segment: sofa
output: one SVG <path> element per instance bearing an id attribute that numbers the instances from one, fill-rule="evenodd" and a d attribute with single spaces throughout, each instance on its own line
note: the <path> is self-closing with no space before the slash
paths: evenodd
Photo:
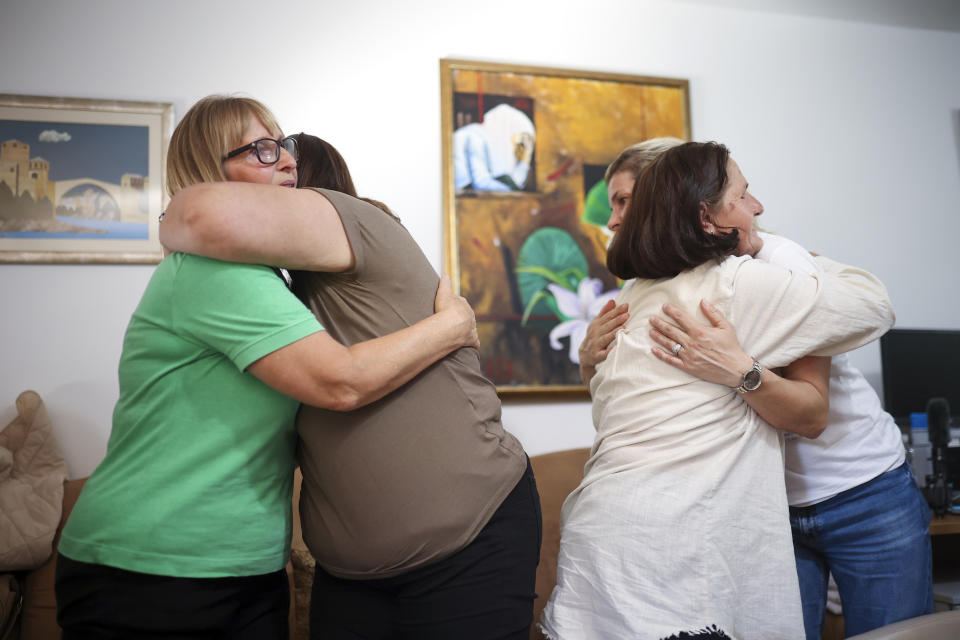
<path id="1" fill-rule="evenodd" d="M 543 513 L 543 539 L 536 579 L 537 597 L 534 604 L 534 620 L 537 620 L 556 582 L 557 560 L 560 537 L 560 509 L 565 498 L 580 482 L 589 450 L 584 448 L 550 453 L 532 457 L 531 461 L 536 477 Z M 54 576 L 56 556 L 55 552 L 42 566 L 19 576 L 23 598 L 19 635 L 12 635 L 8 640 L 59 640 L 61 634 L 56 622 L 56 606 L 54 592 Z M 293 499 L 294 523 L 290 562 L 286 566 L 291 583 L 291 640 L 306 640 L 308 636 L 308 620 L 310 593 L 313 575 L 313 561 L 303 541 L 299 524 L 298 507 L 300 488 L 300 475 L 296 474 Z M 893 624 L 856 638 L 870 639 L 931 640 L 960 638 L 960 610 L 939 613 Z M 85 479 L 75 479 L 64 482 L 61 528 L 80 493 Z M 825 625 L 822 640 L 842 639 L 842 617 L 836 616 Z M 543 640 L 533 624 L 529 636 L 531 640 Z M 54 542 L 54 549 L 59 538 L 59 527 Z"/>
<path id="2" fill-rule="evenodd" d="M 556 581 L 556 561 L 560 535 L 559 530 L 560 507 L 567 494 L 579 483 L 588 454 L 588 448 L 547 454 L 531 457 L 543 508 L 543 543 L 536 581 L 535 619 L 538 617 Z M 56 606 L 54 588 L 56 552 L 42 566 L 18 576 L 23 596 L 19 635 L 13 635 L 10 640 L 59 640 L 61 634 L 56 622 Z M 291 640 L 306 640 L 308 632 L 309 601 L 313 575 L 313 562 L 304 542 L 299 524 L 298 506 L 300 489 L 300 476 L 298 471 L 295 478 L 293 502 L 294 523 L 290 562 L 286 566 L 291 583 Z M 61 523 L 54 540 L 54 549 L 59 539 L 60 531 L 82 489 L 85 479 L 72 479 L 64 483 Z M 530 634 L 531 639 L 542 637 L 533 627 Z"/>

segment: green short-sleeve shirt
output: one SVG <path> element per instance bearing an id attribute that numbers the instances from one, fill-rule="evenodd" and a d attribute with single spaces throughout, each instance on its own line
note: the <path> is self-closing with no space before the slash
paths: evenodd
<path id="1" fill-rule="evenodd" d="M 244 370 L 257 359 L 323 328 L 269 267 L 226 263 L 184 254 L 172 254 L 158 266 L 127 328 L 119 368 L 120 394 L 105 458 L 87 482 L 63 533 L 59 551 L 72 559 L 146 573 L 190 577 L 214 577 L 261 574 L 281 569 L 287 560 L 291 527 L 290 503 L 297 401 L 274 390 Z"/>

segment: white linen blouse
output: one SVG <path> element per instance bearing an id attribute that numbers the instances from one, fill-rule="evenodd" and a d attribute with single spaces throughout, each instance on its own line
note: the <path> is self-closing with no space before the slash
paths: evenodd
<path id="1" fill-rule="evenodd" d="M 698 303 L 709 299 L 732 323 L 743 348 L 768 368 L 783 366 L 806 354 L 835 355 L 879 338 L 893 323 L 894 317 L 884 285 L 868 272 L 818 257 L 822 271 L 809 276 L 745 257 L 730 257 L 720 263 L 710 262 L 669 279 L 628 281 L 617 301 L 630 304 L 630 319 L 591 382 L 596 437 L 582 482 L 563 505 L 557 585 L 543 613 L 542 628 L 550 639 L 565 640 L 608 638 L 658 639 L 715 626 L 734 639 L 780 640 L 805 638 L 785 492 L 782 437 L 745 403 L 734 389 L 700 380 L 655 358 L 648 319 L 670 301 L 707 323 Z"/>

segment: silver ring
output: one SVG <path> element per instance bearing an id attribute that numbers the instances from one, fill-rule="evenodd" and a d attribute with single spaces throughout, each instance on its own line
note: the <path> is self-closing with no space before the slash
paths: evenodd
<path id="1" fill-rule="evenodd" d="M 672 349 L 672 352 L 674 356 L 678 356 L 683 347 L 680 343 L 676 343 Z"/>

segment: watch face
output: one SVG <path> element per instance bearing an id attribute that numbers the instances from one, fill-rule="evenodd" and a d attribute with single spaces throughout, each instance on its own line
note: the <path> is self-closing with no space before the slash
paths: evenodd
<path id="1" fill-rule="evenodd" d="M 751 391 L 756 389 L 760 386 L 761 380 L 761 372 L 754 368 L 744 374 L 743 381 L 743 386 L 746 390 Z"/>

